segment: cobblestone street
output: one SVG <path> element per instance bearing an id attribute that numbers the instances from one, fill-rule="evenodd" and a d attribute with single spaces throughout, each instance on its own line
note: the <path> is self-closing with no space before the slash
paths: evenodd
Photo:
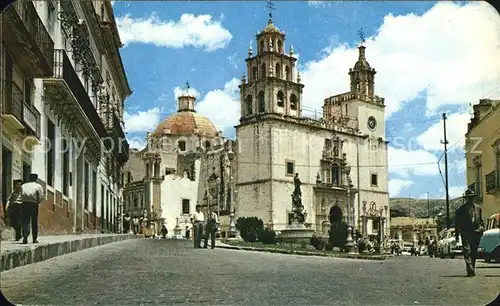
<path id="1" fill-rule="evenodd" d="M 464 277 L 464 263 L 461 259 L 446 260 L 404 256 L 383 261 L 368 261 L 261 253 L 220 249 L 192 249 L 192 242 L 167 240 L 133 239 L 93 248 L 55 258 L 39 263 L 7 271 L 1 274 L 2 293 L 14 304 L 103 305 L 175 304 L 183 303 L 202 304 L 234 304 L 371 305 L 484 305 L 494 299 L 499 291 L 500 265 L 479 262 L 475 279 Z"/>

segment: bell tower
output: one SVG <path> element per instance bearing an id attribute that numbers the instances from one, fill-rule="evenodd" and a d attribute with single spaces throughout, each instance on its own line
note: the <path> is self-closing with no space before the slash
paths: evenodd
<path id="1" fill-rule="evenodd" d="M 244 122 L 247 119 L 253 118 L 254 116 L 272 113 L 295 117 L 301 117 L 301 108 L 302 92 L 304 85 L 300 84 L 300 76 L 296 71 L 297 60 L 294 56 L 294 51 L 293 46 L 290 46 L 288 55 L 285 52 L 285 33 L 281 31 L 273 24 L 272 18 L 272 14 L 270 11 L 268 23 L 262 31 L 258 31 L 256 37 L 257 51 L 255 55 L 251 45 L 248 50 L 247 67 L 247 76 L 243 75 L 240 87 L 241 113 L 240 121 Z M 271 11 L 272 5 L 268 4 Z"/>
<path id="2" fill-rule="evenodd" d="M 358 47 L 359 53 L 358 61 L 355 63 L 354 67 L 349 69 L 350 81 L 350 89 L 351 93 L 355 93 L 358 97 L 359 100 L 366 101 L 371 101 L 375 98 L 374 87 L 374 77 L 376 73 L 375 69 L 370 67 L 370 65 L 367 60 L 365 54 L 366 47 L 362 44 Z"/>

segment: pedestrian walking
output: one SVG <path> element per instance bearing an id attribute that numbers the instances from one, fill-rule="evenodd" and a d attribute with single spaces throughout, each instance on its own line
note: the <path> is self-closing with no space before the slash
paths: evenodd
<path id="1" fill-rule="evenodd" d="M 208 247 L 208 241 L 210 238 L 211 242 L 211 248 L 214 249 L 215 247 L 215 239 L 216 234 L 219 224 L 219 220 L 217 214 L 212 211 L 207 215 L 206 233 L 204 245 L 204 249 Z"/>
<path id="2" fill-rule="evenodd" d="M 37 183 L 38 175 L 33 173 L 29 176 L 29 182 L 23 184 L 21 188 L 22 190 L 22 198 L 23 202 L 22 207 L 22 226 L 23 244 L 27 244 L 29 233 L 30 235 L 30 223 L 31 225 L 33 243 L 38 243 L 37 236 L 38 238 L 38 219 L 39 205 L 44 198 L 44 193 L 43 189 L 41 185 Z"/>
<path id="3" fill-rule="evenodd" d="M 484 231 L 484 224 L 482 218 L 482 208 L 474 203 L 476 194 L 471 190 L 467 190 L 465 193 L 465 203 L 460 206 L 456 211 L 455 216 L 455 238 L 458 243 L 460 234 L 462 238 L 463 253 L 466 265 L 466 272 L 468 277 L 472 277 L 475 276 L 475 265 L 479 243 Z"/>
<path id="4" fill-rule="evenodd" d="M 131 219 L 129 213 L 127 212 L 124 216 L 124 233 L 126 234 L 130 233 L 130 229 L 131 225 L 130 227 Z"/>
<path id="5" fill-rule="evenodd" d="M 189 240 L 190 239 L 190 235 L 191 231 L 189 228 L 189 226 L 186 226 L 185 229 L 185 239 Z"/>
<path id="6" fill-rule="evenodd" d="M 163 240 L 164 238 L 165 240 L 168 233 L 168 230 L 165 223 L 164 225 L 163 223 L 161 231 L 162 236 Z"/>
<path id="7" fill-rule="evenodd" d="M 133 228 L 133 232 L 136 236 L 138 234 L 139 230 L 139 219 L 136 217 L 135 216 L 132 220 Z"/>
<path id="8" fill-rule="evenodd" d="M 200 205 L 196 205 L 196 211 L 193 213 L 191 221 L 192 221 L 194 229 L 194 248 L 201 248 L 201 240 L 203 236 L 205 217 L 202 211 L 201 212 L 201 207 Z"/>
<path id="9" fill-rule="evenodd" d="M 9 220 L 10 225 L 15 231 L 15 240 L 18 241 L 22 238 L 22 206 L 23 202 L 22 197 L 22 190 L 23 180 L 14 180 L 14 189 L 9 198 L 7 205 L 7 216 Z"/>

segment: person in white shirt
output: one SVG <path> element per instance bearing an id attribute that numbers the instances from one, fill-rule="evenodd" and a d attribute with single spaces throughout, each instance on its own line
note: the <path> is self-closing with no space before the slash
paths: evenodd
<path id="1" fill-rule="evenodd" d="M 201 207 L 200 205 L 196 205 L 196 212 L 193 213 L 191 220 L 193 224 L 194 232 L 194 248 L 201 248 L 201 240 L 203 236 L 203 229 L 204 225 L 205 217 L 202 211 L 201 212 Z"/>
<path id="2" fill-rule="evenodd" d="M 208 243 L 209 237 L 211 240 L 211 248 L 214 249 L 215 247 L 215 238 L 217 230 L 219 226 L 219 220 L 217 214 L 212 211 L 208 214 L 207 218 L 206 229 L 206 235 L 204 244 L 204 248 L 208 248 Z"/>
<path id="3" fill-rule="evenodd" d="M 44 193 L 43 189 L 41 185 L 37 183 L 38 175 L 32 173 L 29 178 L 29 182 L 22 185 L 22 198 L 23 202 L 22 213 L 22 226 L 23 244 L 27 244 L 28 237 L 30 233 L 29 227 L 31 222 L 33 243 L 38 243 L 37 239 L 38 233 L 38 219 L 39 205 L 44 198 Z"/>

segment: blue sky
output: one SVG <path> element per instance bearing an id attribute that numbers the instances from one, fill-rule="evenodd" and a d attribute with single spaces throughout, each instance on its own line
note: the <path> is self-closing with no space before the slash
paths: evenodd
<path id="1" fill-rule="evenodd" d="M 469 118 L 470 103 L 475 104 L 482 98 L 499 98 L 500 70 L 500 24 L 497 12 L 486 3 L 446 2 L 369 2 L 275 1 L 274 24 L 286 33 L 286 50 L 292 43 L 299 62 L 299 70 L 305 85 L 303 102 L 306 109 L 321 109 L 323 98 L 347 91 L 349 82 L 347 72 L 357 59 L 358 30 L 362 27 L 366 35 L 367 59 L 377 71 L 375 82 L 377 94 L 386 98 L 386 136 L 390 143 L 389 151 L 390 195 L 423 198 L 428 191 L 431 198 L 444 198 L 444 186 L 437 164 L 442 154 L 442 131 L 441 112 L 448 113 L 448 135 L 451 147 L 449 155 L 450 192 L 452 196 L 459 196 L 465 188 L 464 136 Z M 265 1 L 149 2 L 136 1 L 132 2 L 116 1 L 113 5 L 121 37 L 125 45 L 121 52 L 127 74 L 134 94 L 126 100 L 126 128 L 132 147 L 143 146 L 146 131 L 154 129 L 158 122 L 176 110 L 176 96 L 188 80 L 198 98 L 197 111 L 209 117 L 226 136 L 234 137 L 234 126 L 239 120 L 238 83 L 246 69 L 244 60 L 257 32 L 265 26 L 269 17 Z M 312 111 L 304 111 L 306 115 L 314 116 Z"/>

